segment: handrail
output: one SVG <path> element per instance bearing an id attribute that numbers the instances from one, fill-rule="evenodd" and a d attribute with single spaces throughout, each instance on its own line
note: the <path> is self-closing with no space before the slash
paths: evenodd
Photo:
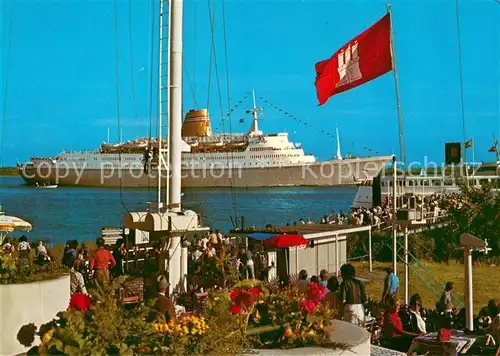
<path id="1" fill-rule="evenodd" d="M 412 253 L 408 252 L 408 256 L 409 256 L 413 259 L 414 263 L 424 270 L 427 274 L 433 278 L 442 288 L 443 289 L 445 289 L 445 284 L 438 280 L 432 273 L 419 259 L 415 257 Z M 460 307 L 464 307 L 465 305 L 463 302 L 454 295 L 452 295 L 452 298 L 462 306 Z M 426 280 L 424 282 L 432 291 L 433 289 Z M 397 242 L 400 247 L 400 248 L 404 250 L 404 246 L 399 242 Z M 421 278 L 422 280 L 422 275 L 417 273 L 420 279 Z M 439 292 L 436 296 L 440 296 Z M 398 256 L 401 260 L 401 258 L 398 253 Z M 398 251 L 396 252 L 399 252 L 399 248 Z"/>

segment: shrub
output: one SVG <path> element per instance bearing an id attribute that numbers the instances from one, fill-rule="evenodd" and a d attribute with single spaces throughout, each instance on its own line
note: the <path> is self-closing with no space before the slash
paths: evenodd
<path id="1" fill-rule="evenodd" d="M 34 282 L 53 279 L 60 277 L 65 274 L 70 273 L 68 269 L 57 262 L 52 262 L 41 265 L 34 263 L 30 258 L 20 258 L 17 254 L 0 252 L 0 284 L 9 284 Z"/>

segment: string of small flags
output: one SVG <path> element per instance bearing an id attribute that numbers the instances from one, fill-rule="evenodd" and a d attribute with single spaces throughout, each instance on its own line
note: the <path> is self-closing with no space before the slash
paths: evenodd
<path id="1" fill-rule="evenodd" d="M 263 100 L 269 107 L 273 108 L 279 112 L 283 113 L 286 116 L 293 119 L 295 121 L 315 130 L 331 138 L 335 138 L 337 136 L 336 135 L 332 133 L 319 128 L 315 127 L 309 123 L 301 119 L 299 119 L 292 114 L 278 106 L 274 104 L 265 98 L 261 96 L 259 100 Z M 363 146 L 363 150 L 368 152 L 372 152 L 376 154 L 381 154 L 377 151 L 373 150 L 367 146 Z M 353 142 L 351 146 L 355 146 Z M 242 122 L 240 119 L 240 123 Z"/>
<path id="2" fill-rule="evenodd" d="M 234 105 L 233 106 L 230 110 L 229 113 L 226 114 L 226 116 L 230 117 L 232 113 L 248 99 L 251 95 L 251 93 L 247 93 L 245 96 Z M 251 110 L 246 110 L 246 113 L 251 113 Z M 241 119 L 240 120 L 241 122 Z"/>

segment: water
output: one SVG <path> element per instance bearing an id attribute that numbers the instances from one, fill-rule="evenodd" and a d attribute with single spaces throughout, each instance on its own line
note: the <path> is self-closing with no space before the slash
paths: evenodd
<path id="1" fill-rule="evenodd" d="M 24 185 L 21 177 L 0 177 L 0 202 L 3 206 L 5 214 L 19 217 L 33 224 L 33 231 L 28 234 L 30 239 L 47 238 L 54 242 L 64 242 L 70 239 L 76 239 L 81 241 L 94 239 L 99 236 L 102 226 L 122 226 L 124 214 L 128 211 L 145 211 L 147 206 L 146 202 L 156 200 L 156 190 L 126 188 L 120 192 L 120 188 L 91 188 L 59 187 L 55 189 L 40 189 Z M 248 226 L 262 227 L 266 224 L 283 225 L 297 221 L 301 218 L 317 220 L 334 209 L 347 211 L 355 195 L 356 188 L 312 187 L 303 188 L 291 187 L 268 188 L 234 189 L 234 200 L 230 188 L 205 189 L 187 188 L 183 190 L 183 208 L 194 210 L 204 216 L 204 225 L 220 229 L 227 232 L 232 226 L 230 216 L 235 216 L 234 207 L 236 207 L 239 216 L 245 216 Z"/>

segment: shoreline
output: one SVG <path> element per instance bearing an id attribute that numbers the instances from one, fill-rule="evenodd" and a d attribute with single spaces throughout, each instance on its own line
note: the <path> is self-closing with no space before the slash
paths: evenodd
<path id="1" fill-rule="evenodd" d="M 20 176 L 17 167 L 0 167 L 0 177 L 5 177 Z"/>

